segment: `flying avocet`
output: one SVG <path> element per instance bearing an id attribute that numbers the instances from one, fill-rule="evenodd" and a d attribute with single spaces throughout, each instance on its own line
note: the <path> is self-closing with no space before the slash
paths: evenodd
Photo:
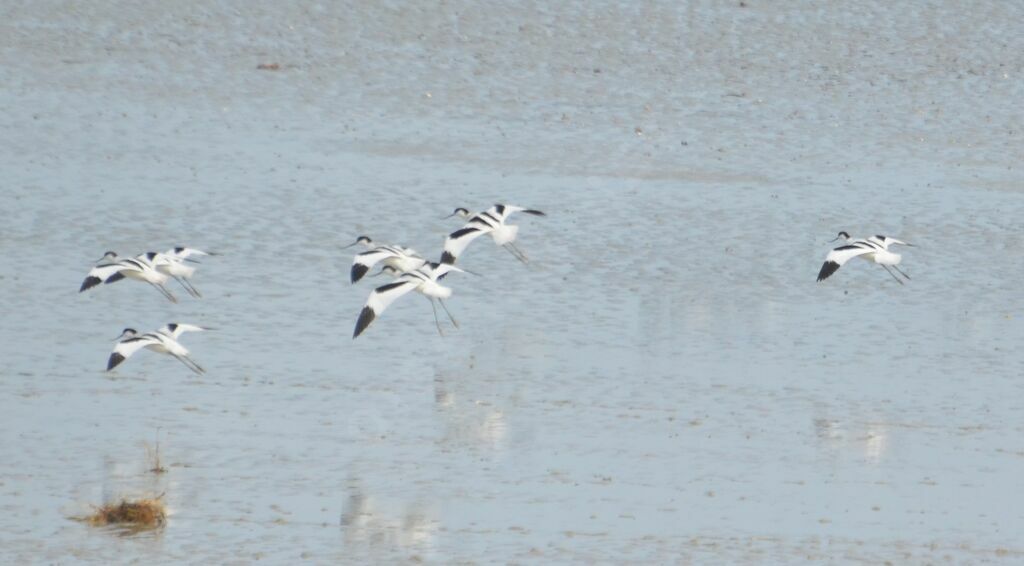
<path id="1" fill-rule="evenodd" d="M 353 340 L 357 337 L 392 303 L 402 296 L 412 291 L 417 291 L 429 299 L 432 306 L 437 330 L 443 337 L 443 331 L 437 316 L 435 300 L 440 303 L 450 319 L 454 327 L 458 329 L 458 324 L 445 305 L 443 301 L 452 295 L 452 289 L 439 284 L 437 280 L 452 271 L 465 271 L 450 264 L 427 263 L 418 269 L 403 273 L 393 282 L 378 287 L 373 290 L 359 316 L 353 334 Z"/>
<path id="2" fill-rule="evenodd" d="M 910 277 L 897 267 L 903 257 L 899 254 L 889 251 L 890 245 L 902 245 L 911 246 L 913 245 L 891 237 L 879 235 L 873 236 L 866 239 L 853 239 L 846 231 L 841 231 L 833 241 L 843 239 L 846 243 L 834 249 L 829 252 L 817 278 L 819 282 L 829 277 L 850 259 L 857 257 L 879 264 L 900 284 L 905 283 L 891 271 L 890 267 L 894 269 L 909 281 Z"/>
<path id="3" fill-rule="evenodd" d="M 161 273 L 145 256 L 119 259 L 116 253 L 109 250 L 90 271 L 80 287 L 80 292 L 85 291 L 102 283 L 112 283 L 124 278 L 147 282 L 159 290 L 170 301 L 176 303 L 177 299 L 164 285 L 169 277 L 165 273 Z"/>
<path id="4" fill-rule="evenodd" d="M 176 340 L 176 330 L 178 335 L 186 330 L 203 330 L 203 328 L 192 325 L 181 325 L 172 323 L 155 332 L 140 334 L 133 328 L 125 328 L 120 336 L 108 360 L 107 371 L 110 371 L 139 350 L 143 348 L 175 357 L 195 373 L 201 374 L 206 371 L 189 357 L 189 352 L 181 343 Z"/>
<path id="5" fill-rule="evenodd" d="M 156 270 L 163 274 L 173 278 L 192 296 L 197 298 L 201 298 L 201 294 L 189 280 L 195 274 L 196 268 L 185 264 L 187 256 L 181 257 L 164 253 L 150 252 L 138 256 L 146 259 L 154 266 Z M 193 263 L 194 260 L 187 260 Z"/>
<path id="6" fill-rule="evenodd" d="M 346 249 L 355 245 L 362 245 L 369 250 L 355 255 L 351 269 L 350 277 L 353 284 L 360 280 L 372 267 L 381 261 L 402 273 L 413 271 L 424 265 L 428 262 L 413 249 L 397 245 L 376 245 L 368 236 L 362 235 L 353 243 L 341 249 Z"/>
<path id="7" fill-rule="evenodd" d="M 497 204 L 485 211 L 473 215 L 465 208 L 456 208 L 447 218 L 454 216 L 470 219 L 461 229 L 450 234 L 446 239 L 442 256 L 441 263 L 453 264 L 471 242 L 478 237 L 484 234 L 490 234 L 495 244 L 503 247 L 523 263 L 528 263 L 528 258 L 514 244 L 519 226 L 505 223 L 512 213 L 521 212 L 537 216 L 547 216 L 541 211 L 505 204 Z"/>

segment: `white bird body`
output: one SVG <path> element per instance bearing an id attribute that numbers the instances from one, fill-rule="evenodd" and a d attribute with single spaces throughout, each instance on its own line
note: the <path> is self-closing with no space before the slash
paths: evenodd
<path id="1" fill-rule="evenodd" d="M 186 248 L 175 248 L 166 253 L 148 252 L 139 256 L 151 262 L 155 269 L 162 274 L 174 278 L 191 296 L 199 298 L 201 294 L 188 280 L 195 275 L 196 268 L 185 264 L 189 254 L 175 255 L 174 250 L 186 250 L 193 253 L 197 252 L 205 255 L 205 252 L 200 252 Z"/>
<path id="2" fill-rule="evenodd" d="M 378 287 L 373 290 L 360 314 L 354 331 L 353 338 L 358 337 L 388 306 L 401 297 L 415 290 L 430 299 L 433 308 L 434 299 L 438 299 L 456 328 L 458 324 L 444 305 L 443 300 L 449 298 L 453 293 L 452 289 L 438 283 L 438 279 L 452 271 L 464 271 L 454 266 L 449 264 L 427 263 L 418 269 L 400 274 L 395 281 Z M 443 335 L 436 313 L 436 307 L 434 307 L 435 322 L 439 332 Z"/>
<path id="3" fill-rule="evenodd" d="M 177 325 L 172 323 L 155 332 L 139 335 L 133 328 L 127 328 L 123 331 L 108 360 L 107 371 L 110 371 L 138 351 L 144 348 L 158 353 L 173 356 L 197 374 L 205 373 L 203 369 L 189 357 L 189 350 L 176 340 L 175 330 L 165 331 L 174 327 L 186 326 L 192 328 L 202 328 L 191 325 Z"/>
<path id="4" fill-rule="evenodd" d="M 844 231 L 839 233 L 836 239 L 844 239 L 847 243 L 831 250 L 827 255 L 817 278 L 819 282 L 829 277 L 843 265 L 850 260 L 856 257 L 875 263 L 884 267 L 899 283 L 904 284 L 901 280 L 887 268 L 892 267 L 907 279 L 911 279 L 897 267 L 902 259 L 902 255 L 888 250 L 891 245 L 913 245 L 894 238 L 878 235 L 863 239 L 853 239 Z"/>
<path id="5" fill-rule="evenodd" d="M 525 263 L 529 260 L 514 244 L 518 234 L 519 226 L 506 223 L 510 216 L 517 211 L 538 216 L 547 216 L 543 212 L 518 206 L 502 204 L 497 204 L 485 211 L 475 214 L 470 214 L 466 208 L 457 208 L 450 216 L 457 216 L 469 219 L 462 228 L 448 235 L 445 242 L 441 262 L 453 264 L 473 240 L 485 234 L 489 234 L 496 245 L 504 247 L 518 259 Z"/>

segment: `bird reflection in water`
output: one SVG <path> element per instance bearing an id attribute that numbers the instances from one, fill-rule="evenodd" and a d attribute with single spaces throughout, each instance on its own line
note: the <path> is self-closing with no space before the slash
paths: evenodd
<path id="1" fill-rule="evenodd" d="M 491 401 L 487 400 L 474 399 L 471 391 L 464 390 L 480 383 L 473 380 L 469 386 L 462 379 L 437 371 L 434 380 L 435 406 L 443 422 L 444 431 L 440 442 L 444 445 L 468 446 L 503 453 L 508 430 L 505 412 Z"/>
<path id="2" fill-rule="evenodd" d="M 348 493 L 340 519 L 347 551 L 352 551 L 362 547 L 373 554 L 386 553 L 410 553 L 423 558 L 433 550 L 439 525 L 434 513 L 425 505 L 418 501 L 406 504 L 371 496 L 358 480 L 349 481 Z"/>
<path id="3" fill-rule="evenodd" d="M 884 422 L 871 422 L 851 423 L 823 418 L 818 418 L 813 421 L 816 436 L 825 447 L 831 451 L 853 448 L 862 453 L 865 462 L 872 465 L 878 465 L 886 455 L 889 445 L 889 426 Z"/>

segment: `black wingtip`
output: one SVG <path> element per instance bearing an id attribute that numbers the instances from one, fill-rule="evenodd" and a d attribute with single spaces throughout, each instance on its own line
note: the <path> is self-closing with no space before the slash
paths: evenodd
<path id="1" fill-rule="evenodd" d="M 118 353 L 116 351 L 110 355 L 106 372 L 111 370 L 125 360 L 125 357 Z"/>
<path id="2" fill-rule="evenodd" d="M 372 322 L 376 316 L 374 312 L 370 307 L 367 306 L 363 308 L 357 321 L 353 335 L 353 339 L 357 338 Z"/>
<path id="3" fill-rule="evenodd" d="M 101 281 L 98 277 L 92 276 L 87 276 L 84 280 L 80 288 L 80 293 L 95 286 L 101 283 Z"/>
<path id="4" fill-rule="evenodd" d="M 528 209 L 523 211 L 523 213 L 529 214 L 537 216 L 548 216 L 543 212 L 538 210 Z"/>
<path id="5" fill-rule="evenodd" d="M 360 280 L 368 271 L 370 267 L 360 264 L 353 264 L 351 270 L 350 277 L 353 284 Z"/>
<path id="6" fill-rule="evenodd" d="M 817 280 L 819 282 L 831 276 L 834 272 L 838 270 L 841 265 L 836 262 L 832 261 L 826 261 L 823 265 L 818 275 Z"/>
<path id="7" fill-rule="evenodd" d="M 442 264 L 455 265 L 456 257 L 447 251 L 444 251 L 441 257 L 440 263 Z"/>

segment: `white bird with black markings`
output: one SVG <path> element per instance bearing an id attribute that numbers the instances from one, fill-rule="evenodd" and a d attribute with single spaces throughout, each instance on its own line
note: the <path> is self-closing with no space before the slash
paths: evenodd
<path id="1" fill-rule="evenodd" d="M 186 332 L 197 332 L 213 330 L 212 328 L 183 323 L 170 323 L 155 331 L 168 336 L 175 340 L 179 338 L 180 335 Z"/>
<path id="2" fill-rule="evenodd" d="M 457 216 L 461 218 L 469 218 L 468 222 L 460 229 L 450 234 L 445 240 L 441 263 L 453 264 L 471 242 L 483 234 L 490 234 L 495 244 L 503 247 L 523 263 L 527 263 L 528 259 L 523 252 L 514 245 L 519 226 L 506 223 L 512 213 L 518 212 L 538 216 L 547 216 L 542 211 L 506 204 L 497 204 L 485 211 L 473 215 L 466 208 L 456 208 L 451 214 L 446 217 Z"/>
<path id="3" fill-rule="evenodd" d="M 140 334 L 133 328 L 125 328 L 120 336 L 108 360 L 107 371 L 112 370 L 142 348 L 174 357 L 198 375 L 206 371 L 189 357 L 189 351 L 176 338 L 176 331 L 180 329 L 183 333 L 186 327 L 190 330 L 203 330 L 203 328 L 192 325 L 181 325 L 172 323 L 155 332 Z"/>
<path id="4" fill-rule="evenodd" d="M 90 271 L 80 287 L 80 293 L 103 283 L 112 283 L 127 278 L 148 283 L 155 287 L 171 302 L 177 303 L 177 299 L 164 285 L 168 279 L 168 275 L 159 271 L 145 256 L 134 258 L 119 258 L 115 252 L 109 250 Z"/>
<path id="5" fill-rule="evenodd" d="M 891 237 L 878 235 L 863 239 L 853 239 L 846 231 L 841 231 L 833 241 L 843 239 L 846 243 L 830 251 L 827 256 L 817 278 L 819 282 L 829 277 L 848 261 L 856 257 L 881 265 L 898 283 L 905 284 L 890 268 L 894 269 L 909 281 L 909 276 L 899 269 L 898 265 L 901 261 L 902 255 L 889 251 L 890 245 L 902 245 L 911 246 L 913 245 Z"/>
<path id="6" fill-rule="evenodd" d="M 345 249 L 357 245 L 362 245 L 369 249 L 354 256 L 349 278 L 353 284 L 363 278 L 367 272 L 380 262 L 401 272 L 414 271 L 428 262 L 413 249 L 397 245 L 377 245 L 368 236 L 360 235 L 355 242 L 341 249 Z"/>
<path id="7" fill-rule="evenodd" d="M 194 286 L 190 280 L 195 274 L 196 268 L 185 264 L 187 256 L 181 257 L 174 255 L 169 255 L 165 253 L 148 252 L 139 256 L 146 259 L 161 273 L 173 278 L 192 296 L 197 298 L 201 298 L 201 294 Z M 193 260 L 187 260 L 191 262 L 196 262 Z"/>
<path id="8" fill-rule="evenodd" d="M 197 260 L 191 259 L 191 256 L 217 256 L 219 253 L 203 251 L 198 249 L 180 246 L 169 249 L 162 254 L 173 257 L 185 261 L 199 263 Z"/>
<path id="9" fill-rule="evenodd" d="M 417 269 L 403 273 L 397 277 L 395 281 L 378 287 L 373 290 L 359 316 L 354 330 L 353 339 L 357 338 L 388 306 L 401 297 L 413 291 L 417 291 L 429 299 L 433 309 L 435 324 L 440 335 L 444 335 L 437 314 L 435 299 L 441 304 L 455 328 L 459 325 L 443 302 L 452 295 L 452 289 L 439 284 L 438 280 L 453 271 L 463 272 L 463 270 L 449 264 L 428 263 Z"/>

